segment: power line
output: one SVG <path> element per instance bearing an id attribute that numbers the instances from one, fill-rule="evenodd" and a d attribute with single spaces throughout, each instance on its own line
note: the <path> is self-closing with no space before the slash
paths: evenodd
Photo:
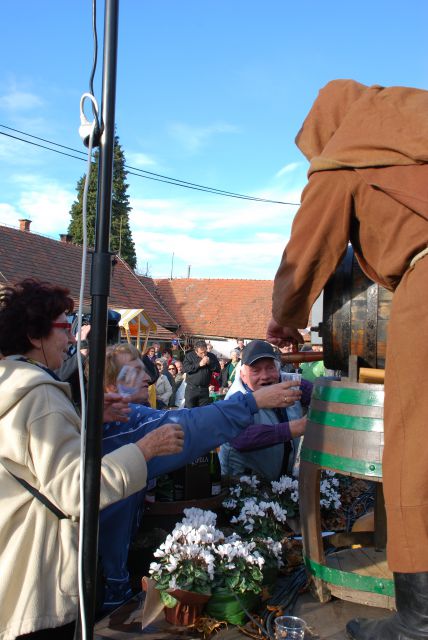
<path id="1" fill-rule="evenodd" d="M 287 202 L 255 197 L 224 190 L 174 178 L 168 176 L 137 168 L 126 164 L 125 168 L 129 174 L 134 176 L 185 188 L 233 198 L 243 199 L 251 201 L 285 205 L 300 206 L 299 203 Z M 40 144 L 0 131 L 0 134 L 13 139 L 69 157 L 85 161 L 87 153 L 52 141 L 2 124 L 0 124 L 0 127 L 40 141 L 52 145 L 78 153 L 85 157 L 80 157 Z"/>

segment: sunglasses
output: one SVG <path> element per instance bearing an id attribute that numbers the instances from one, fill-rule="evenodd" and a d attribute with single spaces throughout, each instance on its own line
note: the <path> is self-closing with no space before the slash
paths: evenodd
<path id="1" fill-rule="evenodd" d="M 71 333 L 72 323 L 68 322 L 53 322 L 51 326 L 54 328 L 59 328 L 64 329 L 70 333 Z"/>

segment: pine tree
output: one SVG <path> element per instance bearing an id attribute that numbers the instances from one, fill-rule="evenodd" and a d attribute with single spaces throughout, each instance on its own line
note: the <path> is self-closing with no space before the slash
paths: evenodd
<path id="1" fill-rule="evenodd" d="M 112 200 L 112 210 L 110 240 L 110 249 L 127 262 L 132 269 L 136 268 L 137 262 L 135 248 L 129 222 L 129 213 L 131 209 L 127 192 L 129 186 L 126 182 L 125 157 L 117 136 L 115 136 L 113 167 Z M 97 187 L 99 160 L 99 153 L 97 150 L 94 154 L 94 162 L 91 172 L 88 191 L 87 206 L 88 245 L 93 247 L 95 243 L 95 228 Z M 83 194 L 86 175 L 77 182 L 77 200 L 73 203 L 70 211 L 71 219 L 68 231 L 73 237 L 74 242 L 82 244 L 83 240 L 82 217 Z"/>

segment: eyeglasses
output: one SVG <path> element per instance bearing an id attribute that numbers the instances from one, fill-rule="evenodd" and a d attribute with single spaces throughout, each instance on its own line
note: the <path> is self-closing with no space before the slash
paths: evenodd
<path id="1" fill-rule="evenodd" d="M 72 323 L 68 322 L 53 322 L 51 326 L 54 328 L 60 328 L 65 330 L 69 333 L 71 333 Z"/>

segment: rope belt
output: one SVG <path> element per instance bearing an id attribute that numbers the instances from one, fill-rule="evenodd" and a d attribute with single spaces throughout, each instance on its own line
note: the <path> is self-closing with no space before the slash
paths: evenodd
<path id="1" fill-rule="evenodd" d="M 410 263 L 409 268 L 410 269 L 412 269 L 418 261 L 428 254 L 428 247 L 426 247 L 426 248 L 422 250 L 413 257 Z"/>

